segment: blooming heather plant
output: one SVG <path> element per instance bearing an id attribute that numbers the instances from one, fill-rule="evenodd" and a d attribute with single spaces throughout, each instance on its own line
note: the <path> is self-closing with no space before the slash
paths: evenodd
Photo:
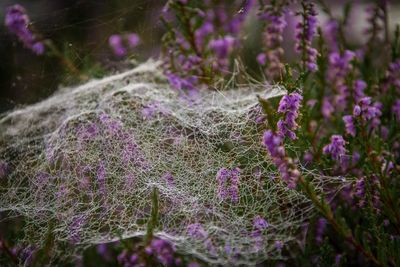
<path id="1" fill-rule="evenodd" d="M 23 6 L 17 4 L 8 8 L 5 18 L 5 24 L 8 29 L 18 37 L 21 42 L 25 45 L 25 47 L 31 50 L 38 55 L 42 55 L 45 51 L 45 47 L 44 42 L 40 41 L 40 37 L 29 28 L 30 24 L 30 20 Z"/>
<path id="2" fill-rule="evenodd" d="M 279 77 L 284 70 L 284 67 L 282 59 L 284 51 L 282 47 L 283 37 L 283 32 L 287 24 L 285 20 L 285 9 L 287 5 L 287 1 L 261 1 L 262 6 L 259 15 L 259 19 L 264 22 L 263 45 L 263 49 L 264 51 L 257 56 L 257 61 L 260 65 L 265 67 L 265 74 L 268 78 L 273 79 Z M 267 4 L 264 2 L 271 2 Z"/>
<path id="3" fill-rule="evenodd" d="M 169 0 L 164 9 L 162 19 L 167 29 L 164 39 L 162 70 L 174 91 L 165 84 L 153 83 L 157 68 L 145 79 L 147 66 L 78 88 L 72 93 L 54 97 L 38 105 L 8 114 L 0 123 L 0 143 L 11 144 L 0 151 L 0 177 L 2 209 L 27 215 L 26 240 L 36 240 L 34 248 L 54 242 L 59 254 L 62 246 L 103 243 L 97 250 L 104 261 L 125 266 L 212 266 L 216 265 L 315 266 L 400 266 L 400 29 L 393 34 L 388 26 L 389 1 L 371 1 L 363 39 L 356 42 L 349 37 L 353 12 L 364 12 L 350 1 L 344 8 L 342 17 L 336 18 L 324 1 L 222 1 Z M 262 45 L 260 54 L 243 55 L 260 64 L 261 72 L 246 80 L 246 86 L 220 93 L 229 80 L 233 61 L 245 44 L 241 32 L 252 7 L 259 10 L 257 18 L 263 30 L 258 32 Z M 283 38 L 288 25 L 284 14 L 296 14 L 294 36 L 288 41 Z M 15 262 L 24 261 L 6 242 L 2 242 L 2 253 Z M 125 54 L 122 36 L 113 36 L 110 41 L 117 54 Z M 321 29 L 318 10 L 324 11 L 329 19 Z M 39 249 L 32 258 L 35 262 L 46 257 L 46 253 Z M 299 57 L 285 62 L 283 55 L 291 52 Z M 253 70 L 244 69 L 235 70 L 247 78 Z M 284 42 L 295 45 L 293 51 L 284 51 Z M 195 102 L 180 98 L 181 93 L 187 93 Z M 270 83 L 284 89 L 274 93 Z M 103 242 L 119 241 L 115 248 Z M 48 228 L 52 238 L 42 238 Z M 73 100 L 74 105 L 66 105 L 67 100 Z M 387 48 L 374 51 L 378 45 Z"/>
<path id="4" fill-rule="evenodd" d="M 128 53 L 128 51 L 133 49 L 140 44 L 140 40 L 139 36 L 135 33 L 130 33 L 128 34 L 121 35 L 117 34 L 111 35 L 109 38 L 109 45 L 115 56 L 120 57 L 125 57 Z"/>
<path id="5" fill-rule="evenodd" d="M 168 31 L 163 39 L 164 43 L 164 50 L 163 55 L 165 72 L 172 86 L 181 91 L 191 91 L 199 89 L 204 84 L 211 86 L 227 75 L 231 72 L 232 56 L 240 47 L 240 41 L 239 34 L 242 26 L 253 5 L 253 0 L 227 2 L 219 0 L 215 1 L 198 1 L 190 0 L 186 1 L 172 0 L 167 3 L 164 9 L 164 13 L 162 19 Z"/>

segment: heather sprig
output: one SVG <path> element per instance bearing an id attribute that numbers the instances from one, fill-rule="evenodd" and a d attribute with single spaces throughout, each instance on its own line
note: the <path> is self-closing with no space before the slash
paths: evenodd
<path id="1" fill-rule="evenodd" d="M 287 24 L 285 17 L 285 9 L 287 5 L 286 1 L 272 1 L 268 4 L 262 5 L 258 16 L 264 25 L 264 31 L 262 36 L 263 44 L 263 51 L 257 55 L 257 62 L 264 67 L 265 75 L 270 79 L 278 78 L 284 70 L 283 57 L 284 51 L 282 47 L 283 37 L 283 32 Z"/>
<path id="2" fill-rule="evenodd" d="M 172 86 L 178 90 L 184 92 L 198 90 L 205 85 L 211 86 L 231 72 L 232 55 L 240 48 L 239 36 L 240 30 L 255 1 L 244 1 L 242 5 L 233 4 L 229 5 L 223 1 L 208 1 L 200 2 L 191 0 L 185 1 L 180 1 L 172 0 L 167 3 L 162 20 L 168 31 L 163 37 L 164 47 L 163 55 L 164 61 L 164 71 Z M 168 18 L 175 16 L 176 20 Z M 234 14 L 235 8 L 238 13 Z"/>
<path id="3" fill-rule="evenodd" d="M 72 74 L 76 75 L 79 79 L 83 80 L 87 80 L 87 76 L 82 74 L 78 68 L 57 48 L 51 40 L 43 38 L 34 28 L 33 30 L 32 24 L 26 10 L 23 6 L 17 4 L 7 8 L 7 11 L 5 17 L 5 24 L 9 31 L 15 35 L 23 43 L 25 47 L 29 49 L 34 53 L 38 55 L 42 55 L 46 54 L 56 56 L 61 62 L 66 69 Z"/>
<path id="4" fill-rule="evenodd" d="M 316 72 L 318 67 L 316 63 L 318 52 L 312 45 L 313 39 L 317 32 L 317 25 L 318 21 L 317 18 L 317 14 L 314 3 L 308 0 L 303 0 L 305 1 L 301 1 L 302 11 L 297 13 L 301 18 L 300 22 L 296 26 L 296 40 L 295 49 L 301 56 L 301 62 L 303 71 L 307 70 L 311 72 Z"/>
<path id="5" fill-rule="evenodd" d="M 44 54 L 45 50 L 45 46 L 39 35 L 30 28 L 31 22 L 24 7 L 20 5 L 16 4 L 7 8 L 7 12 L 5 18 L 5 24 L 9 31 L 16 35 L 20 41 L 24 44 L 25 47 L 29 49 L 33 52 L 38 55 Z"/>

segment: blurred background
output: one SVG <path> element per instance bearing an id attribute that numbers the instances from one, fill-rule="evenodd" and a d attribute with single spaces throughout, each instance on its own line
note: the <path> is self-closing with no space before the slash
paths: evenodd
<path id="1" fill-rule="evenodd" d="M 66 57 L 91 77 L 100 77 L 108 73 L 112 73 L 122 69 L 132 67 L 132 60 L 143 61 L 151 57 L 157 58 L 160 52 L 161 38 L 164 30 L 159 20 L 160 13 L 167 0 L 17 0 L 0 0 L 0 113 L 22 105 L 34 103 L 49 96 L 61 86 L 70 84 L 74 82 L 62 66 L 58 58 L 45 56 L 37 56 L 23 46 L 4 26 L 4 17 L 7 7 L 16 4 L 24 6 L 32 22 L 31 26 L 46 39 L 51 39 Z M 130 56 L 124 59 L 118 58 L 112 53 L 108 43 L 110 35 L 134 32 L 140 36 L 141 41 Z M 358 3 L 359 7 L 352 10 L 351 30 L 346 34 L 355 42 L 362 42 L 362 28 L 366 20 L 365 8 L 370 1 L 351 1 Z M 392 29 L 396 23 L 400 22 L 399 1 L 392 0 L 390 7 L 390 14 Z M 332 8 L 334 14 L 340 16 L 345 3 L 350 1 L 333 1 L 325 0 L 326 4 Z M 247 50 L 249 57 L 254 59 L 260 49 L 260 40 L 253 41 L 248 37 L 250 45 Z M 250 17 L 251 31 L 260 33 L 262 29 L 257 23 L 255 11 Z M 289 37 L 284 47 L 291 47 Z M 287 58 L 293 56 L 287 51 Z M 324 19 L 323 14 L 320 19 Z"/>
<path id="2" fill-rule="evenodd" d="M 114 56 L 108 45 L 109 35 L 133 32 L 137 33 L 141 39 L 141 43 L 130 57 L 142 61 L 150 57 L 156 57 L 159 53 L 160 40 L 162 35 L 162 28 L 158 18 L 165 1 L 155 0 L 27 0 L 0 0 L 0 113 L 15 107 L 19 105 L 33 103 L 50 95 L 61 85 L 70 83 L 68 76 L 57 58 L 50 58 L 45 55 L 37 56 L 23 46 L 14 35 L 10 33 L 4 25 L 4 18 L 7 7 L 16 4 L 24 6 L 36 31 L 40 33 L 46 38 L 51 39 L 60 50 L 80 69 L 89 69 L 90 76 L 101 76 L 122 66 L 121 59 Z"/>

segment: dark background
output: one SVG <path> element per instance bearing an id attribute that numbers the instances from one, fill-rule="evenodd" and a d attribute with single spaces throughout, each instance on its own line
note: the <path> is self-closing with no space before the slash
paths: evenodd
<path id="1" fill-rule="evenodd" d="M 32 22 L 32 26 L 46 38 L 51 39 L 64 54 L 80 69 L 90 68 L 99 69 L 98 73 L 107 73 L 115 71 L 115 66 L 121 65 L 122 60 L 127 62 L 130 58 L 118 59 L 113 55 L 108 45 L 108 39 L 110 35 L 116 33 L 135 32 L 139 34 L 142 40 L 141 45 L 136 48 L 130 59 L 144 60 L 152 56 L 157 57 L 162 33 L 162 28 L 159 22 L 160 11 L 165 1 L 155 0 L 32 0 L 26 1 L 0 0 L 0 113 L 20 105 L 36 102 L 50 95 L 62 84 L 71 84 L 70 80 L 59 60 L 55 57 L 37 56 L 23 46 L 4 26 L 4 18 L 7 7 L 18 3 L 25 7 Z"/>

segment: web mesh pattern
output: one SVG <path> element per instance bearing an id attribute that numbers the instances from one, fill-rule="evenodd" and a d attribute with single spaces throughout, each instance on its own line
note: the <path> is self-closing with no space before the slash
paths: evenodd
<path id="1" fill-rule="evenodd" d="M 154 62 L 149 62 L 133 70 L 74 88 L 66 88 L 43 102 L 6 114 L 0 121 L 0 158 L 9 163 L 9 173 L 1 180 L 0 211 L 24 216 L 27 220 L 26 231 L 30 242 L 42 243 L 51 222 L 54 226 L 55 239 L 60 243 L 72 243 L 79 248 L 93 244 L 144 235 L 152 207 L 151 192 L 155 186 L 159 194 L 159 224 L 154 235 L 171 241 L 180 252 L 194 255 L 212 264 L 254 264 L 267 258 L 272 259 L 281 257 L 276 241 L 288 242 L 293 239 L 294 232 L 311 213 L 311 205 L 304 196 L 294 190 L 289 190 L 276 176 L 261 144 L 262 129 L 255 119 L 261 115 L 256 96 L 258 94 L 266 98 L 285 94 L 284 90 L 275 86 L 268 89 L 244 88 L 223 92 L 209 91 L 202 93 L 193 101 L 184 100 L 168 87 Z M 218 195 L 217 173 L 222 168 L 229 170 L 240 168 L 238 184 L 239 200 L 223 199 Z M 268 225 L 261 227 L 254 223 L 260 217 L 265 219 Z M 63 251 L 63 255 L 70 255 L 73 250 Z"/>

